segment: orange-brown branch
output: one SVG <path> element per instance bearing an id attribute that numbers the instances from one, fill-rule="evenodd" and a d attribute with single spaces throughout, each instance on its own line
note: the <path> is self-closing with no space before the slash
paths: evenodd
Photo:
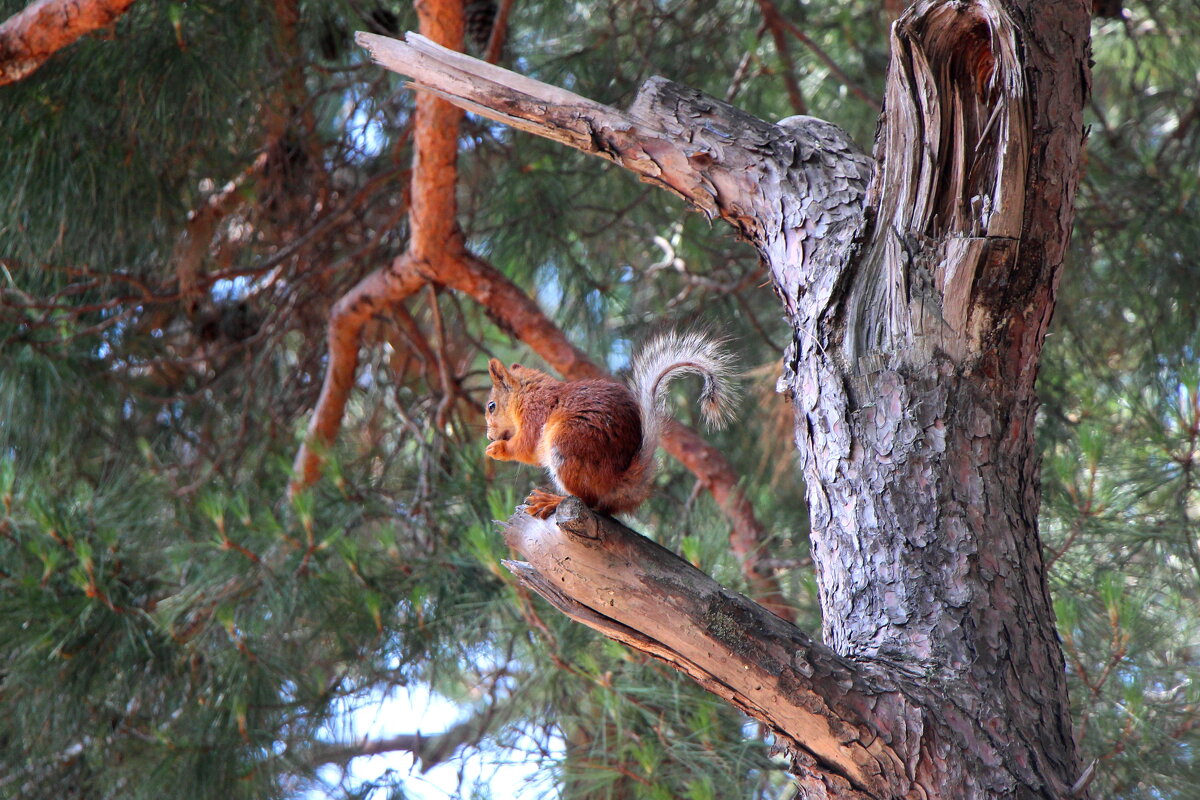
<path id="1" fill-rule="evenodd" d="M 409 248 L 387 268 L 372 273 L 349 291 L 332 309 L 328 326 L 328 361 L 325 378 L 306 438 L 296 457 L 290 491 L 294 493 L 314 484 L 319 477 L 322 461 L 321 452 L 332 444 L 339 430 L 358 364 L 358 354 L 363 327 L 372 316 L 390 311 L 429 282 L 436 273 L 436 265 L 447 247 L 457 248 L 461 240 L 456 223 L 455 185 L 458 125 L 463 113 L 453 106 L 429 95 L 417 98 L 414 134 L 415 152 L 411 183 Z M 421 33 L 444 46 L 461 49 L 463 24 L 461 4 L 440 0 L 416 3 Z"/>
<path id="2" fill-rule="evenodd" d="M 339 430 L 358 364 L 358 354 L 363 327 L 375 315 L 388 312 L 427 283 L 415 268 L 410 257 L 401 257 L 388 268 L 375 271 L 361 281 L 337 302 L 331 311 L 328 326 L 328 362 L 323 386 L 309 426 L 308 434 L 295 459 L 293 480 L 290 489 L 293 493 L 312 485 L 319 478 L 322 462 L 322 452 L 332 444 Z"/>
<path id="3" fill-rule="evenodd" d="M 57 51 L 69 45 L 85 34 L 108 25 L 125 12 L 135 0 L 37 0 L 0 24 L 0 85 L 16 82 L 26 77 L 37 69 Z"/>
<path id="4" fill-rule="evenodd" d="M 461 248 L 461 235 L 458 229 L 456 200 L 458 133 L 464 111 L 432 95 L 420 95 L 416 100 L 415 146 L 411 204 L 409 252 L 422 269 L 433 267 L 446 250 Z M 421 34 L 440 44 L 458 51 L 462 48 L 464 23 L 461 3 L 444 0 L 428 0 L 416 3 Z"/>
<path id="5" fill-rule="evenodd" d="M 501 0 L 492 28 L 486 53 L 483 60 L 493 64 L 498 63 L 502 53 L 507 34 L 508 21 L 514 0 Z"/>

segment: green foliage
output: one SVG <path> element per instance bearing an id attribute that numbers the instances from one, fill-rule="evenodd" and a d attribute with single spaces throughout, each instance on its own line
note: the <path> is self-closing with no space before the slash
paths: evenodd
<path id="1" fill-rule="evenodd" d="M 1194 37 L 1195 15 L 1184 4 L 1130 4 L 1128 22 L 1108 21 L 1095 27 L 1094 95 L 1086 172 L 1081 185 L 1073 247 L 1044 360 L 1041 383 L 1044 399 L 1044 526 L 1060 628 L 1085 758 L 1099 758 L 1095 796 L 1130 798 L 1189 797 L 1200 783 L 1200 771 L 1192 754 L 1200 741 L 1195 713 L 1200 695 L 1200 528 L 1200 492 L 1196 485 L 1200 412 L 1196 393 L 1200 332 L 1195 295 L 1200 278 L 1197 179 L 1200 174 L 1200 135 L 1193 112 L 1197 99 L 1195 76 L 1200 56 Z"/>
<path id="2" fill-rule="evenodd" d="M 0 254 L 37 263 L 92 263 L 115 267 L 144 269 L 170 251 L 170 231 L 200 199 L 195 189 L 201 176 L 227 181 L 242 165 L 258 129 L 249 100 L 270 90 L 271 70 L 265 59 L 271 30 L 260 5 L 212 0 L 208 2 L 137 4 L 115 24 L 111 37 L 87 36 L 62 58 L 53 59 L 30 79 L 6 87 L 0 99 L 0 138 L 7 143 L 0 155 L 0 185 L 6 186 L 0 229 Z M 5 18 L 26 3 L 3 3 Z"/>

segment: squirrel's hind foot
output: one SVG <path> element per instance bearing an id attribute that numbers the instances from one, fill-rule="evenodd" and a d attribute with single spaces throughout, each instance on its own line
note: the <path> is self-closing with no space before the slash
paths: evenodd
<path id="1" fill-rule="evenodd" d="M 555 511 L 565 497 L 547 492 L 541 489 L 536 489 L 525 499 L 525 511 L 532 516 L 542 519 L 548 519 Z"/>

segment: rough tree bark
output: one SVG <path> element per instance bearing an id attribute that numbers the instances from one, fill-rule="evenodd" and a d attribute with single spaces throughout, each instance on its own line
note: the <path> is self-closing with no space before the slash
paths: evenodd
<path id="1" fill-rule="evenodd" d="M 670 663 L 769 725 L 790 750 L 805 796 L 871 798 L 1085 797 L 1087 778 L 1078 761 L 1037 527 L 1039 492 L 1034 381 L 1070 228 L 1082 136 L 1081 110 L 1088 87 L 1088 4 L 1082 0 L 920 0 L 897 21 L 874 161 L 831 124 L 802 116 L 773 125 L 661 77 L 649 80 L 626 112 L 470 59 L 410 34 L 405 42 L 360 33 L 377 63 L 415 79 L 416 86 L 475 112 L 611 160 L 685 199 L 708 217 L 722 217 L 759 251 L 795 332 L 779 387 L 791 396 L 813 527 L 812 546 L 824 619 L 823 646 L 618 525 L 568 503 L 551 523 L 515 515 L 506 535 L 529 562 L 510 565 L 523 581 L 579 621 Z"/>
<path id="2" fill-rule="evenodd" d="M 21 80 L 36 70 L 56 52 L 89 32 L 107 26 L 124 13 L 135 0 L 36 0 L 27 7 L 0 24 L 0 86 Z"/>

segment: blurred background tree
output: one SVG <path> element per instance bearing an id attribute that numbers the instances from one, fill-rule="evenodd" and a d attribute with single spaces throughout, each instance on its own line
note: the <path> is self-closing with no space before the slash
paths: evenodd
<path id="1" fill-rule="evenodd" d="M 421 765 L 526 762 L 541 775 L 528 797 L 789 797 L 788 781 L 753 725 L 699 689 L 577 626 L 518 590 L 497 562 L 507 554 L 493 527 L 540 478 L 526 468 L 484 463 L 481 404 L 488 356 L 538 363 L 484 308 L 452 292 L 422 292 L 406 311 L 368 323 L 356 388 L 321 483 L 287 500 L 290 464 L 322 382 L 330 306 L 363 277 L 406 248 L 413 96 L 351 43 L 355 29 L 390 34 L 417 27 L 414 10 L 404 2 L 135 2 L 117 21 L 63 50 L 0 95 L 0 569 L 0 797 L 369 797 L 442 796 L 407 768 L 365 782 L 349 765 L 379 751 L 407 755 Z M 1097 797 L 1189 799 L 1199 784 L 1200 704 L 1200 494 L 1193 475 L 1200 457 L 1200 208 L 1200 20 L 1189 2 L 1097 4 L 1092 125 L 1073 248 L 1043 365 L 1044 535 L 1085 760 L 1098 759 Z M 733 336 L 752 402 L 718 444 L 767 532 L 759 552 L 804 628 L 819 628 L 788 404 L 772 393 L 786 330 L 753 252 L 664 195 L 556 145 L 468 116 L 460 141 L 459 220 L 472 248 L 532 297 L 577 347 L 614 372 L 653 330 L 700 319 Z M 659 72 L 771 119 L 806 112 L 835 122 L 869 145 L 886 63 L 890 2 L 515 1 L 495 4 L 501 64 L 614 105 L 626 105 L 644 79 Z M 690 472 L 669 462 L 637 524 L 727 584 L 750 590 L 729 547 L 729 523 Z M 405 735 L 363 740 L 355 710 L 405 708 L 383 698 L 431 695 L 457 705 L 458 721 L 398 720 Z M 455 793 L 466 798 L 513 794 L 463 767 Z M 469 49 L 482 54 L 488 3 L 469 2 Z M 4 19 L 26 4 L 2 0 Z"/>

